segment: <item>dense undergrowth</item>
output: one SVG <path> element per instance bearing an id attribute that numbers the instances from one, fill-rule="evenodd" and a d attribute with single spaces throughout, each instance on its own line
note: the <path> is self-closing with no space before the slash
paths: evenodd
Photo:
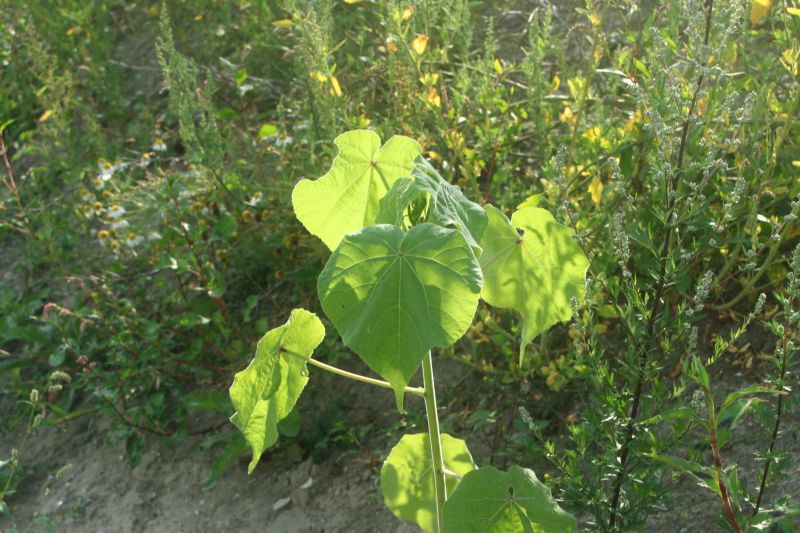
<path id="1" fill-rule="evenodd" d="M 720 526 L 737 530 L 798 524 L 797 500 L 769 490 L 774 477 L 793 473 L 782 452 L 798 431 L 780 423 L 797 403 L 793 392 L 798 314 L 800 176 L 800 7 L 793 2 L 704 0 L 470 3 L 460 0 L 289 1 L 217 2 L 7 1 L 0 10 L 0 127 L 4 141 L 0 217 L 3 277 L 0 289 L 0 398 L 3 426 L 35 428 L 85 415 L 113 420 L 107 438 L 125 441 L 133 465 L 152 436 L 179 438 L 224 430 L 221 464 L 233 462 L 246 448 L 229 426 L 228 386 L 264 331 L 283 322 L 295 305 L 316 310 L 315 277 L 330 253 L 322 242 L 304 232 L 291 213 L 290 191 L 299 178 L 319 176 L 336 154 L 333 138 L 347 129 L 374 129 L 384 138 L 403 133 L 419 140 L 428 161 L 472 198 L 512 211 L 519 205 L 544 207 L 571 228 L 590 262 L 584 305 L 575 305 L 573 321 L 538 336 L 522 358 L 515 314 L 481 306 L 476 323 L 455 348 L 439 354 L 469 366 L 487 394 L 506 398 L 494 409 L 474 398 L 465 423 L 477 433 L 489 430 L 502 445 L 490 460 L 549 465 L 549 483 L 564 507 L 579 516 L 583 527 L 605 531 L 637 530 L 652 515 L 669 511 L 673 474 L 693 475 L 720 509 Z M 744 416 L 754 416 L 766 434 L 758 478 L 746 481 L 723 455 L 735 445 L 730 433 Z M 302 441 L 293 418 L 281 430 L 299 453 L 320 456 L 354 430 L 345 412 L 324 410 L 327 420 Z M 25 447 L 0 466 L 0 511 L 12 513 L 14 486 L 24 481 Z M 729 397 L 710 380 L 710 367 L 750 371 Z M 330 337 L 322 344 L 329 357 L 352 361 L 342 346 Z M 680 444 L 701 429 L 706 447 L 685 449 Z"/>

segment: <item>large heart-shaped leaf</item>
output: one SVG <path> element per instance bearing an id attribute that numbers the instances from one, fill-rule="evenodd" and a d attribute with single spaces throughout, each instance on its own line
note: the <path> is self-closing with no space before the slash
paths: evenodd
<path id="1" fill-rule="evenodd" d="M 386 505 L 398 518 L 418 524 L 425 532 L 432 533 L 436 531 L 437 523 L 433 468 L 431 458 L 431 450 L 428 432 L 410 435 L 405 435 L 391 451 L 381 470 L 381 488 Z M 462 476 L 474 469 L 472 457 L 464 441 L 442 433 L 442 451 L 445 467 L 452 472 Z M 460 480 L 455 477 L 447 476 L 446 486 L 448 495 L 454 491 Z"/>
<path id="2" fill-rule="evenodd" d="M 576 519 L 562 509 L 553 498 L 549 489 L 537 479 L 533 471 L 514 466 L 505 473 L 489 465 L 467 473 L 445 504 L 443 533 L 516 533 L 521 532 L 544 533 L 570 533 L 577 527 Z"/>
<path id="3" fill-rule="evenodd" d="M 379 136 L 375 132 L 367 130 L 356 130 L 340 134 L 334 141 L 340 151 L 328 173 L 316 180 L 303 179 L 293 188 L 292 201 L 296 216 L 311 233 L 318 237 L 333 251 L 345 235 L 375 223 L 380 199 L 386 194 L 398 178 L 410 176 L 414 160 L 421 151 L 419 144 L 407 136 L 394 136 L 381 147 Z"/>
<path id="4" fill-rule="evenodd" d="M 427 223 L 414 227 L 407 233 L 392 225 L 374 225 L 345 237 L 328 261 L 318 280 L 318 290 L 322 307 L 337 329 L 346 345 L 353 349 L 372 369 L 391 383 L 396 393 L 398 407 L 402 410 L 403 390 L 429 350 L 450 345 L 463 335 L 471 323 L 477 306 L 482 282 L 480 267 L 470 247 L 458 231 Z"/>
<path id="5" fill-rule="evenodd" d="M 236 412 L 231 419 L 243 434 L 254 453 L 247 472 L 252 472 L 264 451 L 275 443 L 278 437 L 277 423 L 290 414 L 308 380 L 306 362 L 325 336 L 324 326 L 316 315 L 303 309 L 294 309 L 285 324 L 266 333 L 258 343 L 255 357 L 246 369 L 236 374 L 229 393 Z"/>
<path id="6" fill-rule="evenodd" d="M 584 296 L 585 274 L 589 263 L 567 227 L 557 223 L 548 211 L 534 207 L 523 208 L 513 213 L 511 221 L 497 208 L 487 204 L 489 224 L 481 244 L 483 248 L 480 261 L 485 280 L 481 297 L 489 304 L 497 307 L 514 309 L 522 315 L 522 340 L 520 359 L 526 345 L 536 336 L 559 322 L 569 320 L 572 315 L 571 299 L 576 298 L 580 303 Z"/>

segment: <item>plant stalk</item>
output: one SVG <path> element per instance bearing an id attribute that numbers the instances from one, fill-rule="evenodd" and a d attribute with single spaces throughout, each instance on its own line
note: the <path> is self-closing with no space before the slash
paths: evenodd
<path id="1" fill-rule="evenodd" d="M 716 474 L 720 492 L 720 497 L 728 520 L 732 528 L 735 533 L 742 533 L 731 504 L 727 489 L 722 477 L 722 473 L 723 465 L 718 443 L 717 430 L 717 421 L 713 397 L 710 397 L 709 410 L 711 418 L 709 432 L 711 449 L 715 462 Z M 706 395 L 711 395 L 710 391 L 706 391 Z"/>
<path id="2" fill-rule="evenodd" d="M 756 502 L 751 516 L 755 517 L 760 510 L 764 493 L 766 488 L 771 463 L 773 460 L 773 455 L 779 433 L 783 411 L 783 395 L 778 394 L 775 423 L 774 424 L 767 455 L 764 464 Z M 788 358 L 788 352 L 789 348 L 788 343 L 790 320 L 787 318 L 784 328 L 782 343 L 782 354 L 781 365 L 778 378 L 778 383 L 782 384 L 787 372 Z"/>
<path id="3" fill-rule="evenodd" d="M 306 361 L 312 365 L 316 366 L 329 372 L 354 380 L 384 388 L 393 389 L 392 385 L 388 382 L 372 378 L 344 370 L 311 358 Z M 424 390 L 418 387 L 409 387 L 405 387 L 405 392 L 411 394 L 419 396 L 424 396 L 425 394 Z M 285 352 L 295 355 L 293 352 Z"/>
<path id="4" fill-rule="evenodd" d="M 434 477 L 434 485 L 436 497 L 437 531 L 443 531 L 443 510 L 447 498 L 446 487 L 446 474 L 443 457 L 441 436 L 438 418 L 437 405 L 433 373 L 432 364 L 432 359 L 430 351 L 422 363 L 423 374 L 424 396 L 428 426 Z"/>

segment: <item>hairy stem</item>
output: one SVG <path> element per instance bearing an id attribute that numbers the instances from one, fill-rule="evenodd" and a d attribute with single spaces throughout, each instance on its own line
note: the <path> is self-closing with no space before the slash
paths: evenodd
<path id="1" fill-rule="evenodd" d="M 447 498 L 446 487 L 446 474 L 443 457 L 441 436 L 438 418 L 437 405 L 433 373 L 432 364 L 432 359 L 430 351 L 422 364 L 423 372 L 424 396 L 428 426 L 434 477 L 434 485 L 436 497 L 437 531 L 441 531 L 443 527 L 443 510 Z"/>

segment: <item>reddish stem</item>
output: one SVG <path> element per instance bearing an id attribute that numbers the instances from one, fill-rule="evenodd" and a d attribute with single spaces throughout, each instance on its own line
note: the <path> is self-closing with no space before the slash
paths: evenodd
<path id="1" fill-rule="evenodd" d="M 716 423 L 712 423 L 710 430 L 710 443 L 715 462 L 716 469 L 721 498 L 729 522 L 736 533 L 741 533 L 741 529 L 738 523 L 729 498 L 727 488 L 721 477 L 722 467 L 723 466 L 718 444 L 717 436 Z"/>

